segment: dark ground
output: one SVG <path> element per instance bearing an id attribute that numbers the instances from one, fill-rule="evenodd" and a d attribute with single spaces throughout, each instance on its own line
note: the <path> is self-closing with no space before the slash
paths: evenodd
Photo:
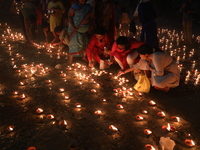
<path id="1" fill-rule="evenodd" d="M 68 150 L 70 144 L 74 144 L 82 150 L 143 150 L 146 144 L 152 144 L 157 150 L 161 149 L 159 145 L 159 138 L 162 136 L 170 136 L 176 143 L 175 150 L 196 150 L 200 149 L 200 108 L 200 85 L 195 85 L 192 77 L 186 85 L 185 82 L 186 71 L 192 71 L 199 68 L 199 43 L 194 39 L 193 45 L 187 45 L 185 60 L 181 59 L 179 64 L 183 64 L 183 69 L 181 73 L 181 82 L 179 87 L 172 89 L 167 93 L 163 93 L 152 88 L 150 93 L 137 96 L 134 90 L 133 95 L 126 98 L 118 97 L 112 90 L 121 87 L 112 75 L 104 74 L 100 76 L 91 75 L 100 86 L 100 89 L 90 80 L 83 79 L 83 86 L 78 85 L 77 79 L 74 74 L 75 72 L 80 73 L 91 74 L 90 70 L 84 71 L 83 70 L 71 71 L 67 70 L 67 61 L 63 55 L 59 60 L 54 52 L 52 59 L 45 49 L 37 49 L 32 46 L 27 46 L 21 41 L 14 41 L 8 40 L 7 44 L 0 44 L 0 82 L 1 86 L 0 105 L 0 149 L 5 150 L 24 150 L 31 146 L 35 147 L 39 150 Z M 181 27 L 181 21 L 179 12 L 164 13 L 166 9 L 162 4 L 163 9 L 159 8 L 162 12 L 157 20 L 159 28 L 164 29 L 176 30 L 180 35 Z M 1 33 L 6 30 L 5 21 L 11 28 L 12 32 L 22 32 L 20 28 L 20 21 L 18 15 L 9 12 L 8 5 L 8 1 L 4 0 L 4 5 L 1 4 L 0 13 L 0 22 L 3 24 L 0 28 Z M 15 70 L 22 69 L 22 64 L 26 64 L 31 65 L 33 61 L 35 66 L 40 63 L 44 63 L 44 67 L 49 67 L 49 72 L 44 75 L 37 74 L 31 77 L 29 72 L 27 79 L 23 77 L 24 73 L 20 76 Z M 167 132 L 162 130 L 161 127 L 169 123 L 177 128 L 177 132 Z M 136 81 L 132 78 L 130 74 L 123 76 L 131 81 L 122 85 L 128 88 L 133 86 Z M 187 147 L 184 143 L 185 138 L 190 138 L 194 140 L 196 144 L 194 148 Z M 181 50 L 177 55 L 173 55 L 175 60 L 178 54 L 182 57 L 182 42 L 179 43 L 173 42 L 173 47 Z M 13 91 L 18 91 L 27 95 L 27 99 L 21 100 L 17 96 L 13 95 Z M 116 64 L 106 71 L 116 74 L 119 68 Z M 64 100 L 64 94 L 58 92 L 59 88 L 65 88 L 65 94 L 70 96 L 69 100 Z M 146 128 L 151 129 L 154 133 L 148 137 L 142 132 Z M 199 24 L 195 22 L 194 27 L 195 37 L 199 35 Z M 43 116 L 43 120 L 40 114 L 36 114 L 36 109 L 40 107 L 44 109 Z M 161 118 L 156 115 L 158 111 L 163 111 L 167 114 L 165 118 Z M 181 122 L 173 122 L 170 116 L 180 116 Z M 144 116 L 144 121 L 136 121 L 135 116 L 140 114 Z M 115 126 L 120 130 L 116 132 L 109 129 L 110 124 Z M 195 52 L 194 57 L 188 58 L 190 50 L 194 48 Z M 153 107 L 147 103 L 152 99 L 158 104 Z M 102 110 L 103 114 L 99 116 L 93 113 L 98 109 Z M 58 72 L 62 70 L 68 77 L 62 78 Z M 14 69 L 12 63 L 11 58 L 15 58 L 15 63 L 18 68 Z M 121 103 L 125 108 L 120 110 L 115 106 Z M 191 69 L 191 61 L 196 61 L 196 67 Z M 19 86 L 19 81 L 26 81 L 26 86 Z M 55 118 L 51 120 L 46 117 L 50 114 L 54 114 Z M 79 59 L 74 60 L 82 64 L 87 65 L 87 63 Z M 14 131 L 11 132 L 6 129 L 10 126 L 14 126 Z M 82 108 L 75 108 L 75 103 L 81 103 Z M 63 120 L 67 121 L 68 125 L 64 126 L 60 125 Z M 55 69 L 56 64 L 61 64 L 62 69 Z M 160 39 L 164 36 L 167 38 L 166 32 L 160 34 Z M 8 43 L 12 48 L 12 55 L 8 50 Z M 144 109 L 148 111 L 148 115 L 140 113 Z M 51 85 L 46 83 L 47 79 L 53 80 Z M 90 89 L 96 89 L 98 93 L 91 93 Z M 106 98 L 108 102 L 102 102 L 101 98 Z M 191 133 L 192 137 L 187 137 L 185 133 Z M 166 45 L 163 42 L 161 46 Z M 25 58 L 23 61 L 21 55 Z"/>

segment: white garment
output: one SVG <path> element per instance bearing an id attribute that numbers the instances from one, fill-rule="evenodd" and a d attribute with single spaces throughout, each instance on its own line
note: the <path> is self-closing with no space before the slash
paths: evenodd
<path id="1" fill-rule="evenodd" d="M 174 61 L 173 63 L 172 57 L 165 53 L 161 52 L 154 52 L 152 55 L 151 62 L 151 66 L 153 69 L 151 75 L 151 80 L 152 86 L 156 86 L 160 88 L 170 87 L 173 88 L 178 86 L 179 85 L 180 77 L 178 66 Z M 133 67 L 136 69 L 145 70 L 149 70 L 149 66 L 146 60 L 140 60 L 139 63 L 135 64 Z"/>

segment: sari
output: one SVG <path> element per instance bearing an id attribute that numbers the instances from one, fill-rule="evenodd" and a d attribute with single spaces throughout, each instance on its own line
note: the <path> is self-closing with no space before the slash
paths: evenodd
<path id="1" fill-rule="evenodd" d="M 111 54 L 109 55 L 114 56 L 115 59 L 120 66 L 123 70 L 127 68 L 128 63 L 127 60 L 127 56 L 132 53 L 136 52 L 137 53 L 136 58 L 132 58 L 134 59 L 134 63 L 137 63 L 139 60 L 139 55 L 136 50 L 136 48 L 137 48 L 144 44 L 144 42 L 137 41 L 136 39 L 131 38 L 129 42 L 130 43 L 130 47 L 127 49 L 119 49 L 116 42 L 115 42 L 112 47 Z"/>
<path id="2" fill-rule="evenodd" d="M 87 4 L 83 5 L 84 6 L 79 6 L 78 3 L 76 3 L 72 5 L 69 11 L 73 11 L 74 13 L 73 20 L 74 26 L 78 29 L 75 31 L 73 31 L 71 26 L 69 22 L 68 32 L 70 36 L 69 49 L 69 53 L 77 53 L 77 55 L 75 54 L 74 56 L 81 56 L 78 53 L 79 52 L 85 49 L 86 49 L 87 44 L 89 40 L 87 36 L 86 38 L 86 34 L 89 29 L 90 25 L 89 20 L 88 23 L 84 23 L 85 20 L 89 19 L 91 14 L 93 10 L 91 6 Z"/>

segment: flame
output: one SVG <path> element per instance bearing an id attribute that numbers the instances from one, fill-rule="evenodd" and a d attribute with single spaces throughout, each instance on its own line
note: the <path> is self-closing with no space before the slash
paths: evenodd
<path id="1" fill-rule="evenodd" d="M 67 125 L 67 121 L 65 120 L 63 120 L 63 124 L 66 125 Z"/>
<path id="2" fill-rule="evenodd" d="M 166 130 L 167 129 L 169 132 L 171 129 L 171 127 L 169 123 L 168 122 Z"/>
<path id="3" fill-rule="evenodd" d="M 97 110 L 96 109 L 95 114 L 99 114 L 97 115 L 102 114 L 102 111 L 101 110 Z"/>
<path id="4" fill-rule="evenodd" d="M 114 125 L 110 125 L 109 128 L 110 129 L 115 131 L 119 131 L 118 130 Z"/>

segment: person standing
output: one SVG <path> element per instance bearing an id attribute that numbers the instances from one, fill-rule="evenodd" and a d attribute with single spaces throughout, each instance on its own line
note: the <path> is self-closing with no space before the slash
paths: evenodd
<path id="1" fill-rule="evenodd" d="M 63 15 L 65 11 L 65 9 L 62 2 L 58 0 L 51 0 L 48 4 L 48 13 L 50 16 L 49 20 L 50 26 L 50 30 L 53 34 L 54 35 L 54 39 L 50 42 L 53 43 L 57 40 L 58 40 L 58 37 L 54 31 L 55 27 L 59 26 L 60 25 L 61 25 Z"/>
<path id="2" fill-rule="evenodd" d="M 142 27 L 141 38 L 140 40 L 145 42 L 153 47 L 159 47 L 159 44 L 157 34 L 157 25 L 155 20 L 156 18 L 156 13 L 152 3 L 148 0 L 140 0 L 140 1 L 137 8 L 135 13 L 138 14 L 139 21 L 142 23 Z"/>
<path id="3" fill-rule="evenodd" d="M 195 0 L 185 0 L 182 5 L 180 9 L 180 10 L 183 14 L 182 23 L 183 27 L 184 39 L 185 44 L 190 44 L 192 41 L 192 26 L 195 14 L 197 14 L 199 8 L 198 7 L 198 2 Z"/>
<path id="4" fill-rule="evenodd" d="M 93 30 L 94 22 L 94 11 L 90 4 L 86 4 L 86 0 L 78 0 L 78 2 L 72 5 L 69 10 L 68 17 L 69 24 L 68 28 L 68 32 L 70 36 L 69 49 L 69 55 L 70 55 L 69 59 L 69 63 L 71 63 L 73 58 L 73 56 L 79 57 L 81 56 L 82 58 L 82 53 L 84 53 L 83 59 L 85 59 L 86 56 L 84 52 L 85 52 L 86 47 L 89 40 L 87 36 L 87 32 Z"/>
<path id="5" fill-rule="evenodd" d="M 115 40 L 115 19 L 114 4 L 108 0 L 99 0 L 99 1 L 96 6 L 97 6 L 96 9 L 95 14 L 96 12 L 96 26 L 99 27 L 104 27 L 107 31 L 111 32 L 110 33 L 113 37 Z"/>

